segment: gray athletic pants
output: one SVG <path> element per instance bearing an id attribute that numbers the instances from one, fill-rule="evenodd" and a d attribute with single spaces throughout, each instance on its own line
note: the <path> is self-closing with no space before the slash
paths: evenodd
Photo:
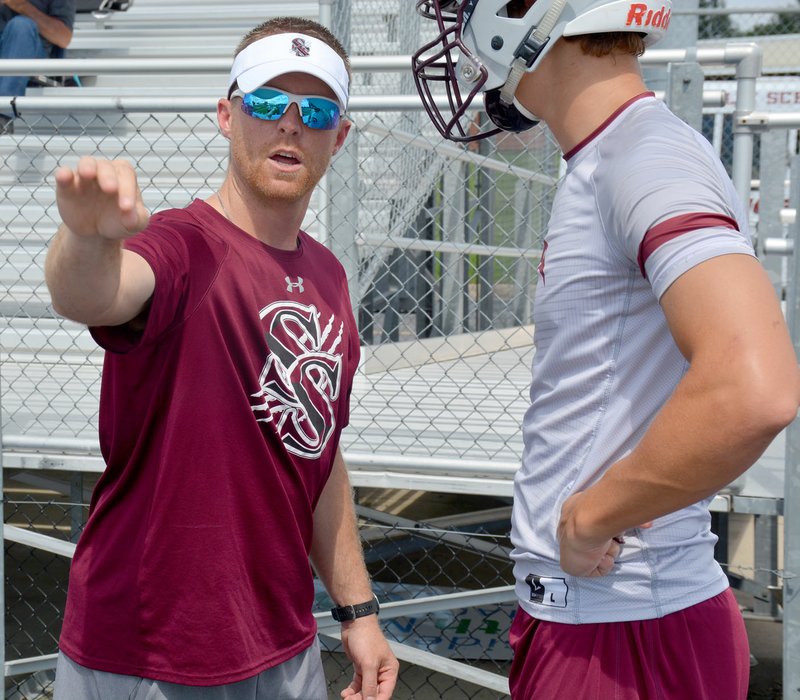
<path id="1" fill-rule="evenodd" d="M 202 687 L 188 686 L 132 676 L 96 671 L 77 664 L 63 653 L 59 653 L 56 674 L 54 700 L 327 700 L 327 690 L 321 659 L 319 642 L 317 637 L 310 648 L 276 667 L 268 669 L 256 676 L 239 682 L 220 686 Z"/>

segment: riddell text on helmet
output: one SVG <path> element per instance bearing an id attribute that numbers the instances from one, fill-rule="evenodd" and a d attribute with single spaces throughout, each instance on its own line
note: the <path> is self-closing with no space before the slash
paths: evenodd
<path id="1" fill-rule="evenodd" d="M 649 27 L 660 28 L 666 30 L 669 24 L 671 16 L 671 10 L 663 6 L 659 10 L 655 11 L 644 3 L 634 3 L 630 6 L 626 22 L 627 26 Z"/>

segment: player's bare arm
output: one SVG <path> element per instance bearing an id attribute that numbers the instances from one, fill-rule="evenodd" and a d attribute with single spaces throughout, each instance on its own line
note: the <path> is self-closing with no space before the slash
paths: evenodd
<path id="1" fill-rule="evenodd" d="M 155 282 L 151 267 L 138 255 L 122 249 L 122 241 L 143 229 L 148 223 L 149 215 L 144 206 L 133 169 L 128 162 L 99 160 L 84 156 L 75 169 L 60 167 L 55 174 L 57 202 L 62 223 L 49 248 L 45 266 L 45 276 L 55 310 L 66 317 L 88 325 L 118 325 L 130 321 L 140 313 L 152 294 Z"/>
<path id="2" fill-rule="evenodd" d="M 349 479 L 342 454 L 338 449 L 332 471 L 315 510 L 311 559 L 328 592 L 337 605 L 355 605 L 370 600 L 373 595 L 358 535 Z M 382 632 L 376 615 L 368 615 L 342 624 L 342 641 L 346 652 L 354 665 L 354 678 L 350 685 L 342 691 L 341 696 L 350 700 L 390 700 L 395 686 L 399 665 Z"/>
<path id="3" fill-rule="evenodd" d="M 664 295 L 661 302 L 675 341 L 691 366 L 634 451 L 611 467 L 595 485 L 566 502 L 558 529 L 562 536 L 562 564 L 569 573 L 576 573 L 596 556 L 596 566 L 607 570 L 603 545 L 625 531 L 706 498 L 736 479 L 755 462 L 778 433 L 795 418 L 800 400 L 800 378 L 795 354 L 773 286 L 758 260 L 746 255 L 726 255 L 706 261 L 681 276 Z"/>

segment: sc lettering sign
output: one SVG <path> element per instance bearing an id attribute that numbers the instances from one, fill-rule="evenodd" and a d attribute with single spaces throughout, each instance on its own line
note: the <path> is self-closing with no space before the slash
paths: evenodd
<path id="1" fill-rule="evenodd" d="M 778 90 L 772 90 L 767 92 L 766 97 L 766 101 L 767 105 L 789 105 L 800 104 L 800 90 L 786 90 L 782 91 Z"/>

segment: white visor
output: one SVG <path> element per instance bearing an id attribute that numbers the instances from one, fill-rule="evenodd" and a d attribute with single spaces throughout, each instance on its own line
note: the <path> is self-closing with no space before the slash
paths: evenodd
<path id="1" fill-rule="evenodd" d="M 333 90 L 343 109 L 347 108 L 349 79 L 345 63 L 341 56 L 323 41 L 307 35 L 296 33 L 284 33 L 265 37 L 249 45 L 236 56 L 229 76 L 228 91 L 236 84 L 245 93 L 252 92 L 276 77 L 287 73 L 298 72 L 310 74 L 322 80 Z"/>

